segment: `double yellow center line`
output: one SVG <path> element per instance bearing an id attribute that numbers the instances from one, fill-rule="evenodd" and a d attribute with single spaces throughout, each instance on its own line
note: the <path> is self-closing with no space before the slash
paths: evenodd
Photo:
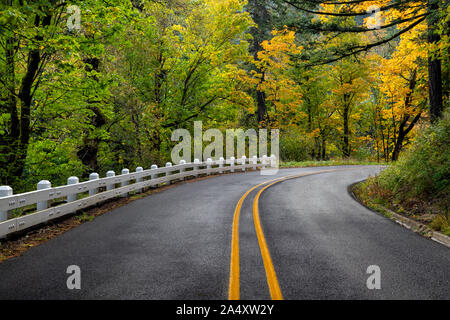
<path id="1" fill-rule="evenodd" d="M 234 214 L 232 230 L 231 256 L 230 269 L 229 292 L 229 300 L 240 300 L 240 278 L 239 255 L 239 226 L 240 212 L 244 201 L 251 192 L 261 186 L 265 185 L 256 195 L 253 202 L 253 216 L 254 224 L 263 261 L 266 274 L 266 277 L 272 300 L 283 300 L 282 294 L 267 244 L 262 228 L 259 213 L 259 207 L 258 205 L 261 194 L 268 188 L 276 184 L 286 180 L 317 174 L 343 170 L 341 169 L 332 169 L 294 175 L 291 175 L 271 180 L 258 184 L 247 191 L 240 199 L 235 209 Z"/>

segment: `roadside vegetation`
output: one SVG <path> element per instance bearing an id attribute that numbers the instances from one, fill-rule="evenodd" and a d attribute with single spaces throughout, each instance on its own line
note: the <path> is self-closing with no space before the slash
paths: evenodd
<path id="1" fill-rule="evenodd" d="M 450 200 L 450 151 L 448 147 L 450 139 L 450 112 L 446 111 L 442 120 L 424 130 L 412 145 L 408 151 L 403 154 L 397 162 L 391 165 L 378 176 L 369 178 L 366 182 L 360 183 L 354 190 L 358 197 L 367 205 L 379 211 L 383 211 L 382 206 L 423 223 L 435 230 L 450 236 L 450 222 L 449 218 Z"/>
<path id="2" fill-rule="evenodd" d="M 308 161 L 299 161 L 281 162 L 280 165 L 281 168 L 288 168 L 307 167 L 311 167 L 334 166 L 357 165 L 380 165 L 380 162 L 374 161 L 368 161 L 349 159 L 331 159 L 333 160 L 315 161 L 312 160 Z"/>

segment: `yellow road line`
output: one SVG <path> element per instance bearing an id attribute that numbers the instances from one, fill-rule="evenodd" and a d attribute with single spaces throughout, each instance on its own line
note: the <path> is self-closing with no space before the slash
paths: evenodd
<path id="1" fill-rule="evenodd" d="M 333 169 L 329 170 L 325 170 L 295 175 L 291 175 L 266 181 L 255 186 L 248 190 L 240 199 L 235 209 L 234 214 L 232 230 L 231 258 L 230 265 L 229 296 L 229 300 L 240 300 L 240 278 L 239 255 L 239 221 L 242 205 L 248 194 L 257 188 L 265 184 L 270 183 L 259 191 L 253 203 L 253 216 L 259 244 L 265 268 L 268 284 L 272 299 L 277 300 L 283 299 L 276 275 L 264 235 L 261 226 L 258 207 L 258 201 L 263 191 L 275 184 L 285 180 L 317 174 L 344 170 L 346 169 Z"/>
<path id="2" fill-rule="evenodd" d="M 261 225 L 259 213 L 258 202 L 261 194 L 265 190 L 271 186 L 285 180 L 284 178 L 283 180 L 274 182 L 264 187 L 259 191 L 254 199 L 253 206 L 253 215 L 255 228 L 262 257 L 266 274 L 267 281 L 269 288 L 270 293 L 272 300 L 283 300 L 281 291 L 276 274 L 270 254 L 263 232 Z"/>
<path id="3" fill-rule="evenodd" d="M 253 206 L 253 215 L 255 228 L 257 235 L 261 253 L 266 273 L 266 277 L 269 288 L 270 293 L 272 300 L 283 300 L 282 294 L 273 264 L 267 244 L 264 235 L 261 224 L 259 212 L 259 199 L 261 195 L 265 190 L 274 185 L 287 180 L 301 177 L 330 172 L 338 171 L 343 169 L 333 169 L 329 170 L 325 170 L 307 173 L 296 175 L 288 176 L 282 179 L 277 180 L 263 187 L 257 194 L 254 199 Z"/>
<path id="4" fill-rule="evenodd" d="M 287 177 L 281 177 L 281 178 L 269 180 L 259 184 L 253 187 L 246 192 L 240 199 L 235 209 L 234 214 L 232 230 L 231 258 L 230 267 L 229 295 L 229 300 L 240 300 L 240 283 L 239 276 L 240 278 L 239 257 L 239 223 L 240 213 L 242 205 L 248 194 L 260 186 L 271 182 L 277 180 L 284 179 Z"/>

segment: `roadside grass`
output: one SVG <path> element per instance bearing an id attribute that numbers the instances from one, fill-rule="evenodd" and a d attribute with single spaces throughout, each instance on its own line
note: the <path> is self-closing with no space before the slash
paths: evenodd
<path id="1" fill-rule="evenodd" d="M 382 214 L 388 218 L 392 218 L 391 213 L 385 209 L 387 206 L 387 201 L 383 198 L 378 196 L 374 197 L 368 190 L 371 186 L 369 180 L 358 183 L 352 187 L 352 191 L 355 195 L 363 204 L 372 209 Z"/>
<path id="2" fill-rule="evenodd" d="M 75 216 L 77 220 L 81 223 L 92 221 L 95 217 L 95 215 L 91 215 L 84 211 L 81 211 L 80 213 Z"/>
<path id="3" fill-rule="evenodd" d="M 352 190 L 356 197 L 366 206 L 390 219 L 393 217 L 389 210 L 408 218 L 412 219 L 427 226 L 431 229 L 442 233 L 450 237 L 450 221 L 448 217 L 448 212 L 439 209 L 439 208 L 424 200 L 420 201 L 416 199 L 414 207 L 410 208 L 404 208 L 405 204 L 395 200 L 393 195 L 388 190 L 381 188 L 377 183 L 377 177 L 371 177 L 367 180 L 359 183 L 353 186 Z"/>
<path id="4" fill-rule="evenodd" d="M 334 166 L 357 165 L 385 165 L 385 162 L 367 161 L 363 161 L 351 159 L 346 160 L 344 159 L 331 159 L 333 160 L 321 161 L 305 161 L 297 162 L 293 161 L 285 162 L 281 162 L 280 165 L 281 168 L 290 168 L 307 167 L 311 167 Z"/>

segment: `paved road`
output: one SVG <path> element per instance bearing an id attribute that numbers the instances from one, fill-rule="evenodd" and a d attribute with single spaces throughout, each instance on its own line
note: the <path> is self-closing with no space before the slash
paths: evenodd
<path id="1" fill-rule="evenodd" d="M 181 185 L 136 201 L 103 215 L 27 252 L 23 255 L 0 264 L 0 299 L 228 299 L 230 277 L 230 259 L 233 218 L 236 205 L 245 192 L 259 183 L 283 176 L 325 170 L 330 168 L 281 169 L 277 176 L 262 176 L 255 172 L 222 176 Z M 264 234 L 282 294 L 286 299 L 450 299 L 450 249 L 420 236 L 365 208 L 353 200 L 347 192 L 347 186 L 379 171 L 378 166 L 345 167 L 345 170 L 301 177 L 276 184 L 262 194 L 259 204 L 259 213 Z M 240 299 L 270 299 L 268 284 L 253 221 L 252 210 L 253 199 L 259 188 L 248 195 L 242 206 L 239 223 Z M 81 268 L 82 290 L 68 290 L 66 268 L 70 265 L 77 265 Z M 366 285 L 368 265 L 378 265 L 381 270 L 381 290 L 368 290 Z"/>

